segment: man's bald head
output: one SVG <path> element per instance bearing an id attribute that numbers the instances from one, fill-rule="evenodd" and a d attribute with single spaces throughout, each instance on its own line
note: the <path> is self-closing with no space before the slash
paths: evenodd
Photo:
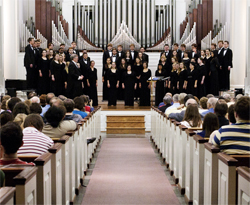
<path id="1" fill-rule="evenodd" d="M 197 101 L 195 99 L 191 98 L 189 99 L 188 99 L 186 103 L 186 107 L 191 104 L 193 105 L 197 105 Z"/>

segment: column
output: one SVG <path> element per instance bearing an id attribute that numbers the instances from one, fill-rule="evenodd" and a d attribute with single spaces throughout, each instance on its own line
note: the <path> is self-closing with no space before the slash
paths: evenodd
<path id="1" fill-rule="evenodd" d="M 100 0 L 100 6 L 99 15 L 100 19 L 99 24 L 99 36 L 100 38 L 99 43 L 101 48 L 103 44 L 103 37 L 102 39 L 103 30 L 102 26 L 103 24 L 102 20 L 103 18 L 103 14 L 102 9 L 103 11 L 103 4 L 102 6 L 103 3 L 102 2 L 104 1 Z M 105 47 L 104 49 L 106 49 Z"/>
<path id="2" fill-rule="evenodd" d="M 62 14 L 64 18 L 68 23 L 68 37 L 71 43 L 73 40 L 73 23 L 72 25 L 73 17 L 72 8 L 74 4 L 74 0 L 64 0 L 62 3 Z"/>
<path id="3" fill-rule="evenodd" d="M 151 45 L 152 47 L 155 43 L 155 0 L 151 0 Z"/>
<path id="4" fill-rule="evenodd" d="M 107 0 L 104 0 L 104 12 L 103 17 L 104 23 L 103 21 L 104 28 L 107 28 Z M 106 47 L 107 37 L 107 29 L 105 29 L 104 32 L 104 49 Z"/>
<path id="5" fill-rule="evenodd" d="M 244 82 L 246 71 L 247 63 L 246 65 L 247 59 L 246 60 L 247 47 L 247 41 L 249 41 L 249 36 L 246 35 L 247 31 L 247 27 L 249 30 L 249 21 L 247 26 L 246 27 L 247 23 L 247 0 L 241 0 L 240 4 L 238 0 L 231 0 L 231 10 L 230 29 L 230 33 L 229 48 L 232 49 L 233 53 L 233 68 L 231 69 L 230 78 L 230 84 L 231 88 L 243 88 L 244 86 L 243 82 Z M 248 9 L 249 11 L 249 6 Z M 225 11 L 228 12 L 230 11 Z"/>
<path id="6" fill-rule="evenodd" d="M 0 94 L 4 93 L 5 89 L 4 71 L 3 54 L 4 54 L 3 51 L 4 50 L 3 45 L 3 30 L 4 32 L 3 25 L 3 0 L 0 0 Z"/>
<path id="7" fill-rule="evenodd" d="M 249 97 L 250 95 L 250 39 L 248 38 L 246 38 L 246 41 L 247 57 L 246 56 L 247 61 L 246 63 L 247 67 L 245 75 L 245 95 L 246 93 Z M 247 6 L 246 8 L 247 12 L 247 16 L 246 27 L 248 28 L 247 31 L 246 37 L 249 37 L 250 33 L 250 25 L 249 27 L 250 23 L 250 0 L 247 1 Z"/>
<path id="8" fill-rule="evenodd" d="M 98 5 L 99 1 L 97 0 L 95 0 L 95 25 L 94 23 L 95 31 L 95 44 L 97 47 L 99 42 L 98 39 L 98 34 L 99 20 L 99 16 L 97 15 L 99 15 L 98 11 L 99 13 L 98 9 Z"/>
<path id="9" fill-rule="evenodd" d="M 175 42 L 179 42 L 180 38 L 181 38 L 180 35 L 180 24 L 182 23 L 186 16 L 186 4 L 185 0 L 176 0 L 175 17 Z"/>

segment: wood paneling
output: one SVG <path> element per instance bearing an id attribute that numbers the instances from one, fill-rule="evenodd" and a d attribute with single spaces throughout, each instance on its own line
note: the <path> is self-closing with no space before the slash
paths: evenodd
<path id="1" fill-rule="evenodd" d="M 180 39 L 182 36 L 184 31 L 183 26 L 184 28 L 183 24 L 180 24 Z"/>
<path id="2" fill-rule="evenodd" d="M 203 17 L 203 25 L 202 34 L 202 38 L 206 36 L 208 33 L 208 0 L 203 0 L 202 4 L 203 12 L 202 19 Z"/>
<path id="3" fill-rule="evenodd" d="M 36 0 L 35 3 L 35 23 L 36 29 L 40 30 L 41 26 L 41 0 Z"/>
<path id="4" fill-rule="evenodd" d="M 40 17 L 41 21 L 41 26 L 39 30 L 40 32 L 43 36 L 47 36 L 47 23 L 46 18 L 47 14 L 46 16 L 47 7 L 46 0 L 41 0 L 41 13 Z"/>
<path id="5" fill-rule="evenodd" d="M 202 37 L 203 25 L 202 27 L 203 23 L 202 6 L 200 3 L 198 6 L 197 13 L 198 11 L 197 16 L 198 16 L 197 23 L 197 28 L 196 32 L 197 40 L 198 47 L 200 47 Z"/>
<path id="6" fill-rule="evenodd" d="M 58 28 L 58 19 L 59 15 L 60 15 L 58 11 L 56 11 L 56 15 L 55 20 L 56 23 L 55 23 Z"/>
<path id="7" fill-rule="evenodd" d="M 144 116 L 107 116 L 107 121 L 111 121 L 118 122 L 116 121 L 122 122 L 120 121 L 126 122 L 131 121 L 136 122 L 134 121 L 139 122 L 144 122 Z"/>
<path id="8" fill-rule="evenodd" d="M 51 10 L 51 20 L 55 21 L 54 22 L 55 24 L 56 15 L 56 11 L 55 7 L 52 7 Z"/>
<path id="9" fill-rule="evenodd" d="M 193 13 L 192 11 L 193 17 L 193 21 L 197 23 L 198 16 L 197 15 L 197 9 L 193 9 Z"/>
<path id="10" fill-rule="evenodd" d="M 211 30 L 213 30 L 213 0 L 208 0 L 208 5 L 207 3 L 208 9 L 208 32 Z"/>
<path id="11" fill-rule="evenodd" d="M 47 28 L 47 33 L 46 37 L 48 41 L 48 42 L 52 42 L 52 31 L 51 16 L 51 6 L 52 8 L 51 2 L 47 2 L 47 16 L 46 14 L 47 18 L 46 26 Z"/>
<path id="12" fill-rule="evenodd" d="M 145 128 L 108 128 L 107 126 L 107 130 L 106 133 L 109 134 L 145 134 Z"/>
<path id="13" fill-rule="evenodd" d="M 131 121 L 127 122 L 119 122 L 107 121 L 107 127 L 111 127 L 126 128 L 136 128 L 134 127 L 140 128 L 144 128 L 145 126 L 145 122 L 141 122 L 135 121 L 136 122 Z"/>
<path id="14" fill-rule="evenodd" d="M 194 21 L 193 22 L 193 17 L 192 13 L 189 14 L 190 24 L 190 31 L 192 29 Z"/>

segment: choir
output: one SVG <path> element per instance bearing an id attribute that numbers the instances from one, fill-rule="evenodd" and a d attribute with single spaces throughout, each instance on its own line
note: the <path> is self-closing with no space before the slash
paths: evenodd
<path id="1" fill-rule="evenodd" d="M 218 50 L 216 50 L 216 44 L 212 43 L 210 49 L 198 51 L 196 44 L 193 44 L 190 52 L 186 51 L 186 45 L 174 43 L 172 51 L 167 43 L 164 47 L 164 51 L 161 52 L 159 62 L 155 76 L 163 77 L 154 85 L 155 91 L 155 105 L 158 106 L 166 92 L 174 94 L 183 92 L 197 96 L 199 98 L 208 94 L 219 95 L 219 91 L 229 90 L 230 86 L 230 70 L 232 67 L 232 51 L 229 47 L 229 42 L 218 41 Z M 49 43 L 48 49 L 40 49 L 40 39 L 28 38 L 29 43 L 25 50 L 24 64 L 27 71 L 27 83 L 28 89 L 36 89 L 39 95 L 46 94 L 51 91 L 57 95 L 65 95 L 71 98 L 84 94 L 89 96 L 93 101 L 93 105 L 98 105 L 97 88 L 97 70 L 95 67 L 95 62 L 88 57 L 87 50 L 83 50 L 82 56 L 79 56 L 79 51 L 76 50 L 76 43 L 72 42 L 71 47 L 65 52 L 65 45 L 61 44 L 58 52 L 53 52 L 53 44 Z M 139 51 L 135 51 L 135 44 L 130 44 L 130 50 L 124 52 L 121 44 L 115 49 L 112 44 L 108 44 L 103 54 L 102 83 L 103 81 L 103 101 L 108 100 L 108 105 L 115 106 L 117 100 L 123 100 L 128 107 L 135 104 L 131 101 L 132 97 L 140 106 L 150 106 L 150 97 L 151 83 L 148 81 L 151 76 L 151 71 L 148 67 L 149 56 L 145 52 L 145 48 L 141 47 Z M 221 76 L 220 80 L 218 76 Z"/>

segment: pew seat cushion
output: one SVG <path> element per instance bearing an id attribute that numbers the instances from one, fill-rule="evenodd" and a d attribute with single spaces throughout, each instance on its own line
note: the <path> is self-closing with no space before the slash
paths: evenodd
<path id="1" fill-rule="evenodd" d="M 16 159 L 10 160 L 4 160 L 0 159 L 0 165 L 8 165 L 12 164 L 25 165 L 34 165 L 32 166 L 36 165 L 32 162 L 29 163 L 21 160 L 17 158 Z"/>

